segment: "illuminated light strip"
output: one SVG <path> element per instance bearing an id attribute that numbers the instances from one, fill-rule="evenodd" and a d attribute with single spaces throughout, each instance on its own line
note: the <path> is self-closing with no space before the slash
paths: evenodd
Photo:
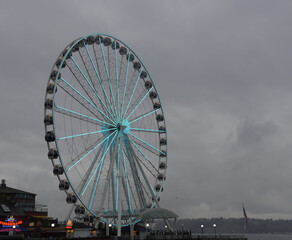
<path id="1" fill-rule="evenodd" d="M 126 89 L 128 77 L 128 72 L 129 66 L 130 54 L 131 54 L 129 50 L 128 61 L 127 66 L 126 77 L 124 89 L 123 98 L 121 110 L 121 114 L 120 114 L 121 116 L 123 112 L 124 102 Z"/>
<path id="2" fill-rule="evenodd" d="M 69 167 L 67 171 L 68 171 L 83 159 L 87 156 L 93 151 L 101 144 L 106 140 L 112 135 L 116 132 L 118 131 L 116 129 L 114 132 L 110 134 L 110 135 L 97 145 L 91 150 L 80 159 L 70 167 Z"/>
<path id="3" fill-rule="evenodd" d="M 144 157 L 146 160 L 150 161 L 140 149 L 130 138 L 129 139 L 139 151 Z"/>
<path id="4" fill-rule="evenodd" d="M 134 109 L 129 115 L 126 119 L 128 120 L 128 119 L 132 114 L 138 107 L 143 101 L 149 93 L 153 88 L 152 86 L 149 90 L 138 104 Z"/>
<path id="5" fill-rule="evenodd" d="M 117 162 L 118 160 L 117 167 L 117 182 L 116 197 L 116 211 L 118 211 L 118 199 L 119 201 L 118 196 L 118 191 L 119 187 L 118 189 L 119 183 L 119 178 L 120 170 L 119 172 L 120 168 L 119 170 L 120 160 L 120 142 L 119 140 L 118 151 L 118 158 Z"/>
<path id="6" fill-rule="evenodd" d="M 111 130 L 115 130 L 117 128 L 110 128 L 112 129 L 103 130 L 92 132 L 91 132 L 80 134 L 70 136 L 62 137 L 63 138 L 59 138 L 56 140 L 61 140 L 70 138 L 74 138 L 75 137 L 88 135 L 102 132 L 106 132 Z"/>
<path id="7" fill-rule="evenodd" d="M 95 194 L 96 189 L 100 174 L 104 159 L 105 156 L 111 146 L 111 145 L 113 142 L 113 141 L 117 135 L 118 133 L 119 132 L 115 131 L 116 133 L 112 140 L 111 141 L 111 142 L 105 152 L 102 158 L 101 163 L 98 174 L 97 179 L 95 183 L 94 191 L 92 195 L 90 204 L 89 208 L 91 209 L 93 198 Z"/>
<path id="8" fill-rule="evenodd" d="M 117 114 L 118 120 L 120 120 L 119 105 L 119 85 L 118 72 L 117 61 L 117 57 L 116 44 L 116 40 L 115 43 L 115 57 L 116 69 L 116 73 L 117 89 Z"/>
<path id="9" fill-rule="evenodd" d="M 105 122 L 95 118 L 90 117 L 86 115 L 84 115 L 80 113 L 64 108 L 59 106 L 56 106 L 56 107 L 65 111 L 70 112 L 75 114 L 89 119 L 94 120 L 98 122 L 103 123 L 107 125 L 109 125 L 115 127 L 116 127 L 116 126 L 110 123 Z"/>
<path id="10" fill-rule="evenodd" d="M 107 66 L 105 58 L 103 49 L 100 37 L 99 39 L 100 45 L 102 52 L 104 62 L 106 70 L 107 76 L 109 82 L 111 95 L 112 95 L 114 105 L 115 111 L 117 111 L 116 109 L 115 100 L 114 98 L 112 89 L 111 84 L 109 77 L 108 69 Z"/>
<path id="11" fill-rule="evenodd" d="M 125 175 L 127 187 L 128 196 L 129 200 L 130 210 L 132 214 L 133 212 L 131 207 L 130 192 L 129 187 L 129 183 L 127 182 L 129 182 L 127 174 L 126 164 L 125 162 L 124 149 L 122 152 L 124 164 Z"/>
<path id="12" fill-rule="evenodd" d="M 88 55 L 91 61 L 91 63 L 94 68 L 96 74 L 99 80 L 102 87 L 103 91 L 105 94 L 108 101 L 110 105 L 111 108 L 111 105 L 108 98 L 106 93 L 105 91 L 99 75 L 95 66 L 92 59 L 88 49 L 85 43 L 84 44 L 84 45 L 86 49 Z M 111 113 L 108 109 L 105 104 L 100 98 L 98 95 L 97 95 L 104 106 L 113 119 L 116 120 L 112 115 Z M 113 112 L 113 109 L 112 110 Z"/>
<path id="13" fill-rule="evenodd" d="M 145 141 L 138 137 L 130 133 L 129 134 L 139 140 L 147 145 L 152 148 L 156 150 L 164 155 L 167 155 L 165 153 L 156 148 Z"/>
<path id="14" fill-rule="evenodd" d="M 64 79 L 61 77 L 61 80 L 64 82 L 72 89 L 77 93 L 83 98 L 91 105 L 102 114 L 106 116 L 112 123 L 116 123 L 114 121 L 109 118 L 100 110 L 90 101 L 80 93 L 78 92 L 80 91 L 78 91 Z"/>
<path id="15" fill-rule="evenodd" d="M 156 112 L 162 108 L 158 108 L 160 109 L 157 109 L 146 114 L 139 117 L 135 119 L 128 123 L 132 123 L 136 121 L 149 115 Z"/>
<path id="16" fill-rule="evenodd" d="M 161 130 L 148 129 L 134 128 L 129 129 L 132 131 L 132 130 L 135 131 L 142 131 L 155 132 L 160 133 L 164 133 L 167 131 Z"/>
<path id="17" fill-rule="evenodd" d="M 143 66 L 141 69 L 138 77 L 134 88 L 131 96 L 126 109 L 124 113 L 123 118 L 125 118 L 125 116 L 131 101 L 133 96 L 139 80 L 142 72 L 143 70 Z"/>

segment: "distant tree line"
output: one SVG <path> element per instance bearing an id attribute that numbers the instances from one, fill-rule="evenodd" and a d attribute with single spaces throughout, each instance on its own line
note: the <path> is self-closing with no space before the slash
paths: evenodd
<path id="1" fill-rule="evenodd" d="M 213 226 L 216 223 L 216 234 L 240 234 L 245 233 L 245 228 L 244 226 L 245 222 L 245 218 L 213 218 L 209 219 L 203 218 L 198 219 L 177 219 L 177 229 L 181 231 L 190 231 L 193 233 L 200 233 L 204 232 L 204 234 L 213 234 L 215 230 Z M 255 233 L 292 233 L 292 220 L 288 220 L 280 219 L 276 220 L 270 219 L 248 219 L 246 227 L 246 233 L 254 234 Z M 155 222 L 155 230 L 164 229 L 164 221 L 160 220 Z M 203 228 L 201 227 L 203 224 Z"/>

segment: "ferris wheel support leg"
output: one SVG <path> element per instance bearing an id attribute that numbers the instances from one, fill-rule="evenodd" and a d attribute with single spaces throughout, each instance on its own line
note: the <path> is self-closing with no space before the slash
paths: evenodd
<path id="1" fill-rule="evenodd" d="M 134 239 L 134 224 L 132 224 L 132 220 L 130 217 L 130 238 L 131 240 Z"/>
<path id="2" fill-rule="evenodd" d="M 130 147 L 129 140 L 124 140 L 125 148 L 127 156 L 129 161 L 132 174 L 135 180 L 134 183 L 136 190 L 138 198 L 140 205 L 140 206 L 142 209 L 146 206 L 142 203 L 145 203 L 145 199 L 142 199 L 141 191 L 138 189 L 142 189 L 140 185 L 137 185 L 141 182 L 140 181 L 137 176 L 137 172 L 136 167 L 134 163 L 134 160 L 132 154 L 131 155 L 129 151 Z"/>
<path id="3" fill-rule="evenodd" d="M 117 236 L 120 237 L 121 235 L 121 210 L 122 212 L 121 205 L 121 184 L 119 184 L 118 187 L 118 225 L 117 223 L 118 229 Z M 121 182 L 122 181 L 122 177 L 120 173 L 119 175 L 119 182 Z M 121 164 L 119 164 L 119 174 L 121 170 Z"/>
<path id="4" fill-rule="evenodd" d="M 107 194 L 109 184 L 110 180 L 110 174 L 112 170 L 114 162 L 114 158 L 112 158 L 111 157 L 110 164 L 107 174 L 106 181 L 103 191 L 102 197 L 99 208 L 99 212 L 101 211 L 104 205 L 105 198 Z M 114 148 L 113 155 L 111 156 L 115 156 L 117 153 L 118 145 L 117 141 L 114 146 Z"/>

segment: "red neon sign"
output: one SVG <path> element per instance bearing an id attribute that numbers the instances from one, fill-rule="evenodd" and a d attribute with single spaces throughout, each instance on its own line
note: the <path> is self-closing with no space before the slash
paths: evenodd
<path id="1" fill-rule="evenodd" d="M 22 221 L 12 222 L 6 222 L 0 221 L 0 224 L 4 226 L 12 226 L 22 224 Z"/>

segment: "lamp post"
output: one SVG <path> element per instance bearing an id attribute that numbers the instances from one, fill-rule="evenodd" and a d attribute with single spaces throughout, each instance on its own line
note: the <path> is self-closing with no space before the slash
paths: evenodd
<path id="1" fill-rule="evenodd" d="M 51 223 L 51 230 L 52 228 L 51 236 L 53 240 L 53 228 L 55 227 L 55 223 Z"/>
<path id="2" fill-rule="evenodd" d="M 215 238 L 216 236 L 216 224 L 213 224 L 214 232 Z"/>
<path id="3" fill-rule="evenodd" d="M 201 228 L 201 232 L 203 236 L 204 233 L 204 225 L 202 223 Z"/>

